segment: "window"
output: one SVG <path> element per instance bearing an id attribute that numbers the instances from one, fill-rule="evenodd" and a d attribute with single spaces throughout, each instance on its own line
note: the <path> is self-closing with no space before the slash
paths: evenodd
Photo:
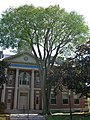
<path id="1" fill-rule="evenodd" d="M 36 96 L 36 104 L 39 104 L 39 96 Z"/>
<path id="2" fill-rule="evenodd" d="M 9 79 L 8 84 L 11 85 L 12 85 L 13 75 L 9 75 Z"/>
<path id="3" fill-rule="evenodd" d="M 25 72 L 21 72 L 19 76 L 19 84 L 22 85 L 29 85 L 30 80 L 30 76 L 29 73 Z"/>
<path id="4" fill-rule="evenodd" d="M 7 103 L 11 103 L 11 93 L 8 93 Z"/>
<path id="5" fill-rule="evenodd" d="M 51 95 L 51 104 L 56 104 L 56 97 L 52 92 Z"/>
<path id="6" fill-rule="evenodd" d="M 74 104 L 79 104 L 79 96 L 78 95 L 74 95 Z"/>
<path id="7" fill-rule="evenodd" d="M 7 109 L 11 109 L 11 98 L 12 100 L 11 95 L 13 94 L 9 93 L 8 92 L 7 101 Z"/>
<path id="8" fill-rule="evenodd" d="M 67 94 L 63 94 L 62 96 L 62 100 L 63 104 L 68 104 L 68 95 Z"/>
<path id="9" fill-rule="evenodd" d="M 40 84 L 40 80 L 39 76 L 36 76 L 36 85 L 39 86 Z"/>
<path id="10" fill-rule="evenodd" d="M 40 86 L 40 79 L 39 74 L 40 73 L 36 72 L 36 86 Z"/>
<path id="11" fill-rule="evenodd" d="M 14 75 L 15 75 L 14 71 L 10 70 L 12 71 L 9 71 L 9 74 L 8 79 L 9 77 L 8 81 L 8 85 L 12 85 L 13 83 Z"/>

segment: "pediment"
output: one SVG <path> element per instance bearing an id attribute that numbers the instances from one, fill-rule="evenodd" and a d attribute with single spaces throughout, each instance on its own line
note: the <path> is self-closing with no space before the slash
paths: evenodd
<path id="1" fill-rule="evenodd" d="M 25 52 L 23 53 L 19 53 L 15 55 L 9 57 L 4 60 L 6 60 L 10 62 L 19 63 L 32 63 L 32 64 L 36 63 L 34 56 L 32 54 Z"/>

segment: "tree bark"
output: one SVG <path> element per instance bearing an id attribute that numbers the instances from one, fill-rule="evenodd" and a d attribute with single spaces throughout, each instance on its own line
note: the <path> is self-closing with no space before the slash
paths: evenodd
<path id="1" fill-rule="evenodd" d="M 40 70 L 40 74 L 41 86 L 41 91 L 42 103 L 42 114 L 46 114 L 46 100 L 45 87 L 45 71 L 43 67 L 43 70 Z"/>

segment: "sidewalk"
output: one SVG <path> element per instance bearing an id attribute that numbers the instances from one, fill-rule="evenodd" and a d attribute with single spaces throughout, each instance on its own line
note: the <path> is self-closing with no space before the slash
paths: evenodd
<path id="1" fill-rule="evenodd" d="M 35 114 L 11 114 L 10 116 L 10 120 L 45 120 L 45 117 L 41 115 Z"/>

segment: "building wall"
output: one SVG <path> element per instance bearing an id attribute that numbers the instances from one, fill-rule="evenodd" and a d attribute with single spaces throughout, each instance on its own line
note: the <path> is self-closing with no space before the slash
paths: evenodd
<path id="1" fill-rule="evenodd" d="M 11 66 L 10 67 L 7 71 L 8 80 L 5 86 L 3 91 L 0 87 L 0 99 L 3 96 L 3 100 L 5 101 L 5 106 L 6 104 L 7 109 L 13 109 L 11 110 L 17 109 L 17 110 L 24 107 L 26 106 L 21 107 L 22 105 L 22 104 L 27 105 L 27 108 L 25 109 L 34 110 L 41 110 L 43 106 L 42 102 L 41 93 L 41 83 L 39 77 L 38 67 L 34 64 L 28 63 L 30 61 L 27 61 L 27 65 L 24 60 L 26 56 L 27 57 L 29 56 L 24 55 L 24 57 L 20 57 L 13 60 L 15 62 L 11 62 Z M 69 110 L 70 105 L 69 103 L 69 99 L 68 92 L 64 90 L 65 91 L 61 92 L 56 96 L 51 91 L 50 104 L 50 109 L 55 110 L 62 110 L 66 111 Z M 75 95 L 73 92 L 70 97 L 71 99 L 71 105 L 72 109 L 76 111 L 76 110 L 80 110 L 82 111 L 87 110 L 87 106 L 88 106 L 86 99 L 82 97 L 82 98 L 79 99 L 79 104 L 74 104 L 74 99 Z M 29 77 L 24 78 L 28 81 L 27 82 L 23 81 L 20 81 L 21 78 L 22 80 L 22 76 L 25 75 Z M 24 63 L 20 63 L 19 60 L 24 61 Z M 2 90 L 5 94 L 5 98 L 3 93 L 3 95 L 2 96 Z M 76 102 L 78 102 L 77 95 L 76 97 Z M 29 60 L 33 61 L 33 59 L 29 58 Z M 26 103 L 24 104 L 24 103 L 23 98 L 25 101 Z M 17 90 L 16 88 L 17 85 Z M 29 78 L 29 82 L 28 80 Z M 23 99 L 21 99 L 22 97 Z M 63 103 L 64 101 L 64 105 Z M 25 85 L 26 84 L 28 85 Z"/>

